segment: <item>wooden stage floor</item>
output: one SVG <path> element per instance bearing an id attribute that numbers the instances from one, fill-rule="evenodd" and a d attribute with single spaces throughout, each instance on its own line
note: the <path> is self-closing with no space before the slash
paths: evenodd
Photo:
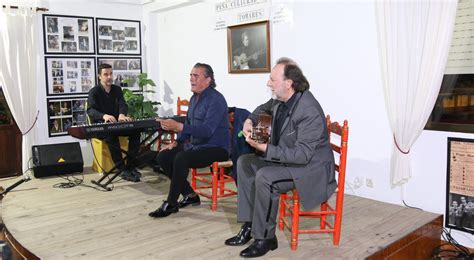
<path id="1" fill-rule="evenodd" d="M 218 211 L 211 213 L 209 200 L 203 197 L 201 206 L 184 208 L 177 213 L 163 219 L 151 219 L 147 213 L 156 209 L 166 197 L 169 185 L 168 178 L 142 169 L 143 177 L 140 183 L 132 183 L 121 180 L 115 183 L 113 191 L 106 192 L 101 189 L 94 189 L 91 180 L 99 180 L 100 174 L 84 174 L 84 185 L 68 188 L 54 188 L 65 180 L 58 177 L 34 179 L 19 186 L 5 196 L 2 203 L 2 218 L 10 236 L 25 248 L 38 257 L 46 259 L 186 259 L 190 258 L 203 259 L 238 259 L 239 252 L 246 247 L 228 247 L 223 244 L 225 240 L 238 232 L 240 225 L 236 223 L 236 197 L 219 200 Z M 428 224 L 440 219 L 439 215 L 353 196 L 346 194 L 341 242 L 338 247 L 332 246 L 332 237 L 327 234 L 300 235 L 298 251 L 290 251 L 289 232 L 277 230 L 279 249 L 269 252 L 265 257 L 281 259 L 297 258 L 308 259 L 362 259 L 378 253 L 380 258 L 391 254 L 383 251 L 412 235 L 415 230 L 425 230 Z M 0 181 L 0 185 L 5 188 L 19 179 Z M 416 241 L 416 237 L 410 237 L 407 244 Z M 308 226 L 308 221 L 303 221 L 302 226 Z M 82 178 L 79 173 L 75 177 Z"/>

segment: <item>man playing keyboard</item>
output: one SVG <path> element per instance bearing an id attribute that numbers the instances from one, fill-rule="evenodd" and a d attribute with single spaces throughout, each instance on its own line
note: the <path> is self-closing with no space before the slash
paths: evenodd
<path id="1" fill-rule="evenodd" d="M 106 63 L 99 65 L 98 70 L 99 84 L 89 91 L 87 113 L 93 123 L 110 123 L 130 121 L 133 120 L 127 116 L 128 108 L 123 96 L 121 87 L 113 84 L 113 73 L 112 66 Z M 119 141 L 118 136 L 129 136 L 128 151 L 129 158 L 134 158 L 138 152 L 140 141 L 140 131 L 129 131 L 122 133 L 105 133 L 96 137 L 102 139 L 108 144 L 112 159 L 119 170 L 123 170 L 121 177 L 126 180 L 136 182 L 140 181 L 141 174 L 137 170 L 133 164 L 133 159 L 126 162 L 122 159 L 122 154 Z"/>

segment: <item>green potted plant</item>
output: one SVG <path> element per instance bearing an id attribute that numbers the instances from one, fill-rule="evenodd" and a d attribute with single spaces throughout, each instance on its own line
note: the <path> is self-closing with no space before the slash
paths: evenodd
<path id="1" fill-rule="evenodd" d="M 147 73 L 140 73 L 137 78 L 129 79 L 124 80 L 123 82 L 129 85 L 133 85 L 135 82 L 138 84 L 140 92 L 139 93 L 135 93 L 128 89 L 123 89 L 124 98 L 128 106 L 128 115 L 135 119 L 140 119 L 156 117 L 158 109 L 159 108 L 155 107 L 161 103 L 154 101 L 146 100 L 142 93 L 156 93 L 152 88 L 156 86 L 153 80 L 149 79 Z"/>

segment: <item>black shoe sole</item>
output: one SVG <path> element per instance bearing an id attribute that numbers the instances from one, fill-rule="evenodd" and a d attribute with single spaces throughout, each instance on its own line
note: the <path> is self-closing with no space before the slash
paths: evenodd
<path id="1" fill-rule="evenodd" d="M 157 211 L 155 215 L 154 212 L 155 214 L 155 211 L 148 214 L 150 216 L 148 217 L 157 218 L 163 218 L 168 216 L 174 213 L 176 213 L 180 211 L 178 210 L 173 210 L 169 212 L 166 212 L 166 214 L 160 215 L 159 216 Z"/>

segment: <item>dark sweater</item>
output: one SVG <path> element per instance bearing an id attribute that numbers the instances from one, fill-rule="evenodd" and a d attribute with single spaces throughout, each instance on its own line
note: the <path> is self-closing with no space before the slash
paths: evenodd
<path id="1" fill-rule="evenodd" d="M 117 120 L 120 114 L 126 115 L 128 111 L 128 108 L 124 99 L 121 87 L 116 85 L 112 85 L 109 93 L 106 92 L 100 83 L 89 91 L 87 113 L 91 120 L 95 123 L 103 122 L 103 115 L 106 114 L 113 115 Z"/>

